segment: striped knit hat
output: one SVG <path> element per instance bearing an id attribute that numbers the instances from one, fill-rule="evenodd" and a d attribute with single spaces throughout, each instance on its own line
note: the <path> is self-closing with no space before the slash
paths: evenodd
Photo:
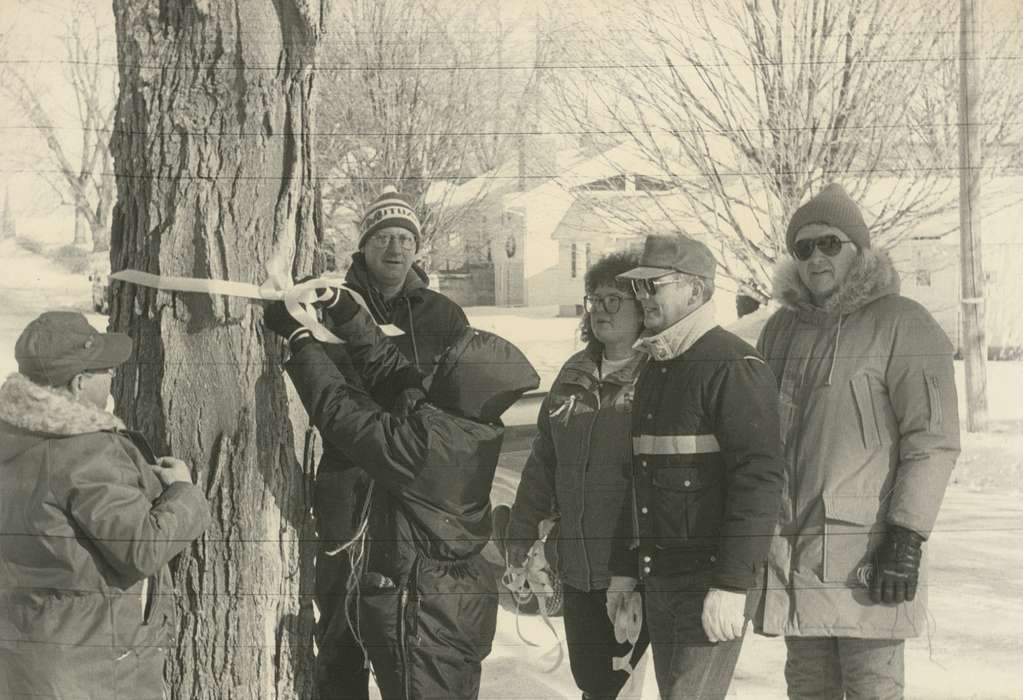
<path id="1" fill-rule="evenodd" d="M 370 205 L 367 209 L 360 224 L 360 236 L 358 246 L 361 249 L 372 234 L 384 228 L 393 226 L 403 228 L 412 233 L 415 239 L 417 253 L 421 243 L 420 223 L 413 207 L 411 196 L 397 191 L 393 186 L 388 186 L 381 193 Z"/>

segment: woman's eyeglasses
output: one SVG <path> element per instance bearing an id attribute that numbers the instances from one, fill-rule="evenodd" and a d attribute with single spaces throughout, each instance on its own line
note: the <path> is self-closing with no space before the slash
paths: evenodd
<path id="1" fill-rule="evenodd" d="M 606 296 L 590 295 L 584 296 L 584 308 L 587 313 L 592 313 L 602 307 L 605 312 L 609 314 L 617 314 L 621 308 L 623 300 L 631 300 L 634 298 L 611 294 Z"/>
<path id="2" fill-rule="evenodd" d="M 801 261 L 805 261 L 812 257 L 815 247 L 828 257 L 835 257 L 841 250 L 843 245 L 853 243 L 852 241 L 844 240 L 833 234 L 830 234 L 819 237 L 802 239 L 797 241 L 793 244 L 793 252 L 795 257 Z"/>

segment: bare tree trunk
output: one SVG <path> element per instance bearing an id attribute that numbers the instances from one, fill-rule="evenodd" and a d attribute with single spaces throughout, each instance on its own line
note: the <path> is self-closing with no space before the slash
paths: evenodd
<path id="1" fill-rule="evenodd" d="M 73 244 L 79 246 L 87 246 L 89 242 L 89 234 L 87 222 L 81 213 L 76 211 L 75 216 L 74 235 Z"/>
<path id="2" fill-rule="evenodd" d="M 175 562 L 179 620 L 166 674 L 174 698 L 304 698 L 312 695 L 311 652 L 312 533 L 279 361 L 280 343 L 262 328 L 260 304 L 237 298 L 173 293 L 114 283 L 111 325 L 136 339 L 135 371 L 119 374 L 114 390 L 120 416 L 150 437 L 158 454 L 174 454 L 193 465 L 211 503 L 214 521 L 202 539 Z M 314 49 L 321 31 L 322 2 L 307 0 L 114 0 L 121 85 L 113 143 L 118 195 L 111 228 L 112 270 L 131 268 L 162 274 L 261 283 L 266 277 L 264 265 L 279 247 L 294 245 L 293 273 L 311 271 L 315 245 L 312 134 Z"/>

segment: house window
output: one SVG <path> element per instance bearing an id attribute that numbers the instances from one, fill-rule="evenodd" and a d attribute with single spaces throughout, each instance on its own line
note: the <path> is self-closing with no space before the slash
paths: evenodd
<path id="1" fill-rule="evenodd" d="M 591 243 L 587 242 L 585 245 L 585 264 L 586 270 L 589 270 L 591 266 Z"/>
<path id="2" fill-rule="evenodd" d="M 570 277 L 574 280 L 577 276 L 577 243 L 570 243 Z"/>
<path id="3" fill-rule="evenodd" d="M 921 270 L 916 270 L 915 279 L 916 285 L 922 287 L 931 287 L 931 275 L 929 270 Z"/>
<path id="4" fill-rule="evenodd" d="M 637 191 L 666 191 L 674 188 L 671 182 L 666 181 L 655 178 L 642 175 L 635 176 L 635 187 Z"/>
<path id="5" fill-rule="evenodd" d="M 626 188 L 626 183 L 627 179 L 625 175 L 618 175 L 607 178 L 590 182 L 583 185 L 581 189 L 589 191 L 624 191 Z"/>

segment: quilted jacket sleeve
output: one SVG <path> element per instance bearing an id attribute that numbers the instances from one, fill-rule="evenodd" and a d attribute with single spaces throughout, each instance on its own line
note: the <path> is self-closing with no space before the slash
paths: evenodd
<path id="1" fill-rule="evenodd" d="M 177 483 L 165 489 L 153 503 L 143 489 L 144 477 L 128 450 L 133 449 L 127 439 L 112 433 L 92 433 L 67 442 L 76 452 L 72 468 L 64 470 L 53 491 L 59 500 L 63 500 L 72 519 L 86 534 L 110 565 L 122 575 L 137 580 L 152 576 L 202 534 L 211 519 L 208 505 L 200 489 L 193 484 Z"/>
<path id="2" fill-rule="evenodd" d="M 537 421 L 537 434 L 533 441 L 516 493 L 507 532 L 507 540 L 523 548 L 527 548 L 538 538 L 538 526 L 540 521 L 550 516 L 555 492 L 555 472 L 557 464 L 557 458 L 552 438 L 549 414 L 549 394 L 541 403 Z"/>
<path id="3" fill-rule="evenodd" d="M 726 502 L 714 578 L 717 587 L 734 590 L 746 590 L 752 587 L 755 567 L 766 559 L 777 518 L 784 475 L 784 460 L 778 425 L 777 385 L 772 372 L 761 358 L 751 356 L 729 360 L 715 375 L 709 392 L 715 407 L 708 413 L 714 416 L 715 433 L 726 464 Z"/>
<path id="4" fill-rule="evenodd" d="M 891 524 L 911 529 L 926 538 L 932 530 L 951 473 L 960 451 L 958 405 L 954 376 L 951 345 L 941 328 L 925 310 L 914 305 L 913 312 L 900 315 L 885 378 L 891 403 L 898 426 L 898 464 L 886 519 Z"/>
<path id="5" fill-rule="evenodd" d="M 309 416 L 311 422 L 330 443 L 359 465 L 373 478 L 392 488 L 400 489 L 411 483 L 425 463 L 429 447 L 429 431 L 423 419 L 424 409 L 418 410 L 406 420 L 400 420 L 383 409 L 362 390 L 351 385 L 331 361 L 319 343 L 313 343 L 303 347 L 286 365 L 286 369 Z"/>

